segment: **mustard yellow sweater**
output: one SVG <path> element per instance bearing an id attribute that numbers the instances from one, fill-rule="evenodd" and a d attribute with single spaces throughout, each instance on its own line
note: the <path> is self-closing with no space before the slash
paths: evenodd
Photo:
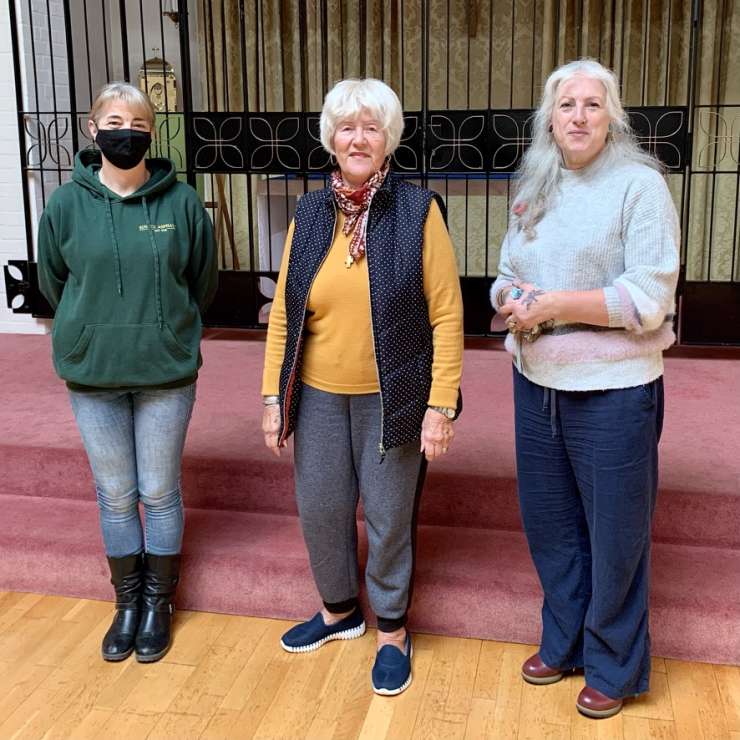
<path id="1" fill-rule="evenodd" d="M 350 238 L 342 233 L 343 214 L 339 211 L 334 241 L 310 289 L 301 377 L 305 383 L 320 390 L 341 394 L 367 394 L 379 391 L 371 325 L 369 282 L 367 262 L 364 258 L 347 269 L 345 265 Z M 463 313 L 457 263 L 450 238 L 438 205 L 432 201 L 424 229 L 423 260 L 423 286 L 433 333 L 434 351 L 431 388 L 428 401 L 430 405 L 452 407 L 456 405 L 462 370 L 463 342 Z M 285 282 L 294 224 L 290 224 L 268 327 L 262 390 L 262 395 L 277 395 L 286 339 Z"/>

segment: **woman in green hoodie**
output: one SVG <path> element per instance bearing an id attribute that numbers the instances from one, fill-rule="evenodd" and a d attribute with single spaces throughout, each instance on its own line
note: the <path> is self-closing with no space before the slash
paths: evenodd
<path id="1" fill-rule="evenodd" d="M 104 660 L 123 660 L 135 650 L 138 661 L 156 662 L 169 650 L 171 617 L 179 569 L 184 516 L 180 485 L 182 451 L 195 397 L 195 383 L 202 360 L 199 349 L 202 330 L 201 315 L 214 295 L 218 274 L 211 222 L 194 189 L 178 181 L 173 163 L 167 159 L 143 159 L 150 145 L 155 118 L 151 102 L 140 90 L 126 83 L 111 83 L 104 87 L 90 111 L 89 130 L 100 151 L 88 149 L 77 154 L 72 181 L 53 191 L 39 225 L 38 271 L 41 290 L 55 310 L 52 338 L 54 368 L 67 384 L 72 406 L 95 479 L 102 533 L 116 595 L 116 616 L 101 645 Z M 137 511 L 140 501 L 144 510 L 144 527 Z"/>

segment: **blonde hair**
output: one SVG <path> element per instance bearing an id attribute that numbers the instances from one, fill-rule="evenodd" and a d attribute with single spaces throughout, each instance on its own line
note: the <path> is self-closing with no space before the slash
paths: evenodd
<path id="1" fill-rule="evenodd" d="M 333 142 L 335 132 L 339 121 L 356 118 L 364 109 L 379 121 L 385 140 L 385 156 L 392 154 L 399 145 L 404 126 L 402 107 L 396 94 L 385 82 L 372 78 L 364 79 L 347 79 L 339 82 L 326 94 L 320 118 L 320 135 L 322 144 L 329 153 L 335 154 Z"/>
<path id="2" fill-rule="evenodd" d="M 529 238 L 533 238 L 535 234 L 534 227 L 548 209 L 561 179 L 562 156 L 551 130 L 552 115 L 557 99 L 558 90 L 563 83 L 578 75 L 597 80 L 603 84 L 606 95 L 606 109 L 610 117 L 609 133 L 605 147 L 598 155 L 600 167 L 630 162 L 643 164 L 662 172 L 664 168 L 657 158 L 640 148 L 621 102 L 619 92 L 619 82 L 615 73 L 595 60 L 588 58 L 582 58 L 561 66 L 552 72 L 546 81 L 543 94 L 532 124 L 532 143 L 523 158 L 518 171 L 519 179 L 515 198 L 512 204 L 512 214 Z"/>
<path id="3" fill-rule="evenodd" d="M 131 107 L 139 110 L 153 129 L 155 124 L 155 110 L 148 96 L 138 88 L 126 82 L 111 82 L 102 87 L 91 107 L 89 118 L 97 125 L 100 116 L 110 101 L 117 100 L 122 101 Z"/>

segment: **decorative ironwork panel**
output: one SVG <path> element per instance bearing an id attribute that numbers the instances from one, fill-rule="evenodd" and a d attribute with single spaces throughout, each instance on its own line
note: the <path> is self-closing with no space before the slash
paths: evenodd
<path id="1" fill-rule="evenodd" d="M 423 170 L 424 152 L 424 139 L 423 118 L 421 112 L 406 112 L 404 116 L 404 128 L 400 143 L 393 156 L 392 161 L 394 168 L 400 172 L 419 173 Z"/>
<path id="2" fill-rule="evenodd" d="M 245 123 L 244 116 L 238 113 L 193 113 L 190 122 L 193 160 L 192 167 L 196 172 L 242 172 L 248 169 Z"/>
<path id="3" fill-rule="evenodd" d="M 245 115 L 246 141 L 245 170 L 257 173 L 284 174 L 299 173 L 306 169 L 307 132 L 305 130 L 305 117 L 298 113 L 263 113 Z"/>
<path id="4" fill-rule="evenodd" d="M 428 115 L 426 130 L 428 162 L 427 171 L 431 173 L 459 173 L 486 172 L 487 166 L 490 138 L 487 125 L 487 111 L 482 110 L 431 111 Z"/>
<path id="5" fill-rule="evenodd" d="M 324 148 L 321 142 L 320 133 L 320 113 L 309 113 L 306 117 L 306 144 L 305 165 L 308 170 L 312 172 L 326 172 L 330 171 L 334 164 L 333 158 Z"/>
<path id="6" fill-rule="evenodd" d="M 649 151 L 662 161 L 666 168 L 671 171 L 681 171 L 685 166 L 686 158 L 688 123 L 688 112 L 686 107 L 675 108 L 657 107 L 641 107 L 627 109 L 631 124 L 642 147 Z"/>
<path id="7" fill-rule="evenodd" d="M 491 111 L 490 120 L 490 135 L 492 151 L 491 170 L 495 172 L 510 173 L 516 170 L 524 153 L 531 142 L 532 137 L 531 128 L 534 111 L 526 110 Z"/>
<path id="8" fill-rule="evenodd" d="M 697 107 L 694 112 L 694 146 L 692 167 L 695 171 L 736 173 L 740 163 L 740 105 L 727 105 L 725 106 Z"/>

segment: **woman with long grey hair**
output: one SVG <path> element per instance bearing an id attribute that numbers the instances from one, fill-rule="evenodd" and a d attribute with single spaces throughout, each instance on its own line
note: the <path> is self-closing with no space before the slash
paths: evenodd
<path id="1" fill-rule="evenodd" d="M 522 665 L 523 678 L 533 684 L 550 684 L 577 668 L 584 668 L 586 684 L 577 699 L 577 710 L 590 717 L 604 717 L 619 713 L 624 698 L 648 691 L 650 664 L 648 597 L 651 521 L 657 493 L 658 445 L 663 420 L 663 351 L 674 342 L 672 323 L 679 259 L 679 228 L 677 214 L 658 161 L 638 146 L 620 100 L 617 76 L 594 60 L 583 59 L 564 65 L 550 74 L 534 120 L 533 144 L 525 155 L 491 300 L 510 328 L 505 345 L 514 357 L 515 426 L 519 496 L 525 533 L 544 592 L 540 650 Z"/>

